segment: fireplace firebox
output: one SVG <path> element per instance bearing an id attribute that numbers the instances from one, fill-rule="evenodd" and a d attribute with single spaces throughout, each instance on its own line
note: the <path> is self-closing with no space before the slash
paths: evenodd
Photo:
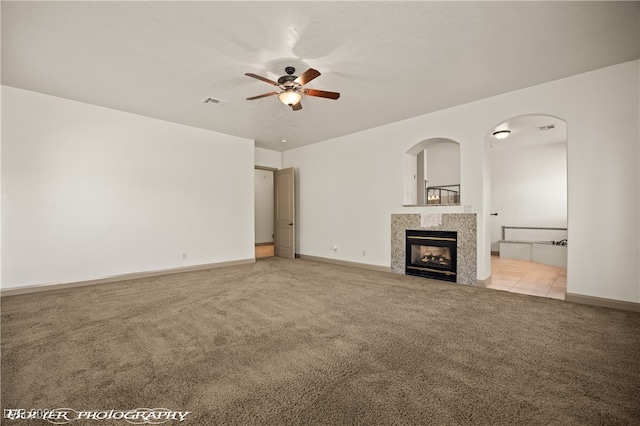
<path id="1" fill-rule="evenodd" d="M 405 274 L 431 278 L 448 281 L 456 282 L 457 264 L 457 232 L 449 231 L 406 230 L 406 263 Z"/>

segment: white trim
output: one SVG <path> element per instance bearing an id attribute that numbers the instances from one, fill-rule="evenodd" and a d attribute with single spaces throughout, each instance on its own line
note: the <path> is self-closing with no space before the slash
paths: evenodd
<path id="1" fill-rule="evenodd" d="M 189 266 L 159 270 L 124 274 L 101 278 L 75 282 L 31 285 L 27 286 L 0 289 L 0 297 L 54 290 L 117 282 L 121 281 L 180 273 L 198 271 L 230 266 L 255 263 L 256 258 L 245 259 L 215 263 Z"/>
<path id="2" fill-rule="evenodd" d="M 295 255 L 301 259 L 310 260 L 320 262 L 340 265 L 354 267 L 376 271 L 383 272 L 392 272 L 391 268 L 383 266 L 354 262 L 328 258 L 301 254 Z"/>
<path id="3" fill-rule="evenodd" d="M 476 287 L 481 288 L 488 288 L 489 284 L 490 286 L 492 282 L 492 276 L 491 276 L 486 279 L 482 280 L 483 279 L 477 279 Z"/>
<path id="4" fill-rule="evenodd" d="M 635 312 L 640 312 L 640 303 L 616 300 L 591 296 L 570 293 L 566 293 L 565 301 L 575 303 L 603 307 L 611 308 Z"/>

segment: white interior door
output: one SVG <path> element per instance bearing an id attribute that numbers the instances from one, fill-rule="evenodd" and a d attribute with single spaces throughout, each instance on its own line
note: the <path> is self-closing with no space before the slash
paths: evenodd
<path id="1" fill-rule="evenodd" d="M 275 172 L 275 230 L 274 253 L 277 256 L 289 258 L 295 258 L 295 223 L 294 172 L 294 168 L 287 168 Z"/>

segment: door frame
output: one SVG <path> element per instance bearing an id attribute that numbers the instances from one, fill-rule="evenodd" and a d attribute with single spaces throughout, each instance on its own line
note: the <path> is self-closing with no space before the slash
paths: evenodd
<path id="1" fill-rule="evenodd" d="M 261 166 L 255 165 L 253 170 L 260 170 L 265 171 L 272 172 L 273 187 L 271 196 L 272 198 L 272 210 L 273 208 L 272 215 L 273 219 L 272 228 L 272 240 L 271 244 L 275 246 L 275 211 L 276 207 L 275 204 L 276 200 L 275 195 L 275 172 L 279 170 L 279 169 L 271 167 Z M 257 220 L 254 215 L 254 228 Z M 254 237 L 254 246 L 258 246 Z M 254 197 L 255 199 L 256 189 L 254 186 Z M 266 245 L 266 243 L 265 243 L 261 245 Z"/>
<path id="2" fill-rule="evenodd" d="M 274 220 L 275 224 L 274 255 L 286 258 L 295 259 L 296 255 L 296 233 L 295 200 L 295 167 L 289 167 L 274 172 L 275 214 Z M 283 176 L 287 178 L 283 182 L 281 179 Z"/>
<path id="3" fill-rule="evenodd" d="M 255 165 L 253 170 L 261 170 L 273 172 L 273 183 L 274 181 L 273 190 L 273 234 L 274 256 L 278 256 L 276 249 L 277 217 L 277 208 L 278 210 L 277 201 L 278 188 L 277 177 L 277 172 L 290 168 L 281 169 L 271 167 Z M 295 186 L 292 189 L 293 194 L 292 194 L 294 205 L 294 217 L 292 221 L 293 231 L 293 259 L 296 255 L 296 246 L 295 248 L 296 241 L 295 206 Z M 293 168 L 294 184 L 295 185 L 295 168 Z M 255 217 L 254 222 L 255 224 Z"/>

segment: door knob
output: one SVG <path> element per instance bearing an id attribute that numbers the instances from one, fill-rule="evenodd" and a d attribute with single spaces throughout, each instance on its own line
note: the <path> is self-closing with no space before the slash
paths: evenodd
<path id="1" fill-rule="evenodd" d="M 492 213 L 489 215 L 494 216 L 498 216 L 498 213 Z"/>

